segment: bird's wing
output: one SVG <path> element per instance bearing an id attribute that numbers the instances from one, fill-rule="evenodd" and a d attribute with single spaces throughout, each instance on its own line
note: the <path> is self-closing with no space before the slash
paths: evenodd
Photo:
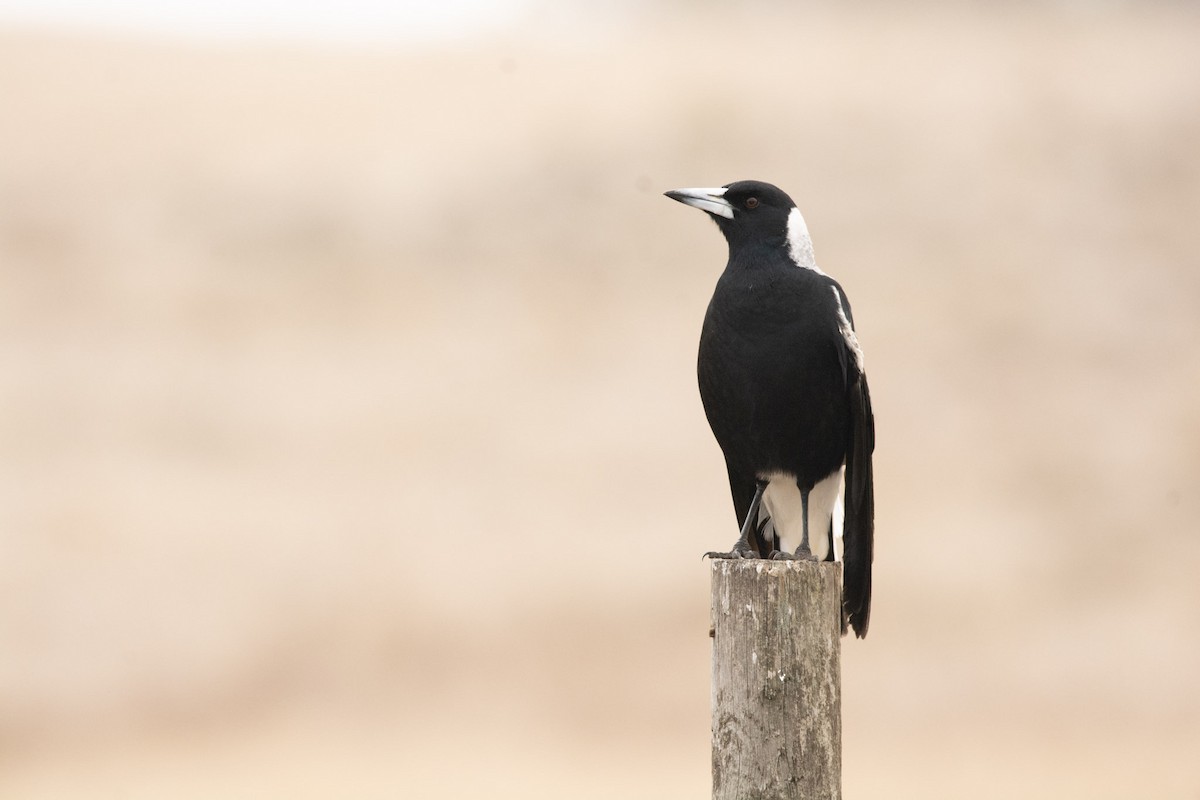
<path id="1" fill-rule="evenodd" d="M 846 455 L 845 482 L 845 513 L 843 527 L 844 568 L 843 623 L 853 628 L 859 639 L 866 635 L 869 622 L 873 552 L 873 524 L 874 510 L 872 456 L 874 448 L 874 423 L 868 384 L 863 365 L 863 354 L 854 330 L 852 313 L 848 299 L 840 285 L 833 281 L 833 289 L 840 321 L 841 345 L 839 349 L 839 360 L 846 386 L 850 418 Z"/>
<path id="2" fill-rule="evenodd" d="M 850 422 L 845 475 L 845 512 L 843 533 L 844 567 L 843 620 L 851 626 L 859 638 L 866 636 L 869 620 L 872 583 L 871 577 L 873 556 L 873 523 L 874 511 L 872 457 L 874 446 L 874 422 L 867 379 L 864 372 L 849 388 Z"/>

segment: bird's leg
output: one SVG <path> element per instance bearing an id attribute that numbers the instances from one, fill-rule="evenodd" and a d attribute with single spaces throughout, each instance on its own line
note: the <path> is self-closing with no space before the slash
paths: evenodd
<path id="1" fill-rule="evenodd" d="M 802 526 L 802 540 L 795 553 L 797 557 L 807 560 L 812 560 L 813 556 L 809 542 L 809 489 L 800 488 L 802 504 L 803 525 Z"/>
<path id="2" fill-rule="evenodd" d="M 730 552 L 709 551 L 704 556 L 708 558 L 720 558 L 724 559 L 747 558 L 755 558 L 755 552 L 749 541 L 750 533 L 754 531 L 762 496 L 767 485 L 767 481 L 756 481 L 756 490 L 740 532 L 740 536 Z"/>
<path id="3" fill-rule="evenodd" d="M 802 540 L 794 554 L 780 551 L 776 551 L 771 554 L 771 559 L 782 560 L 814 560 L 809 543 L 809 520 L 808 510 L 810 489 L 798 486 L 801 495 L 803 520 L 802 525 Z"/>

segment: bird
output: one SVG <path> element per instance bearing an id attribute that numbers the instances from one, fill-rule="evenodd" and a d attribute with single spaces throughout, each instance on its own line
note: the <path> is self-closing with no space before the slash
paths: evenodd
<path id="1" fill-rule="evenodd" d="M 702 324 L 697 360 L 699 390 L 707 420 L 724 456 L 740 534 L 731 551 L 705 553 L 706 557 L 836 560 L 836 529 L 841 531 L 843 568 L 842 631 L 865 637 L 869 626 L 874 541 L 874 490 L 873 483 L 874 421 L 863 356 L 847 295 L 840 284 L 818 267 L 805 219 L 789 195 L 770 183 L 746 180 L 712 188 L 685 188 L 664 192 L 667 197 L 705 212 L 716 224 L 728 243 L 728 261 L 717 283 Z"/>

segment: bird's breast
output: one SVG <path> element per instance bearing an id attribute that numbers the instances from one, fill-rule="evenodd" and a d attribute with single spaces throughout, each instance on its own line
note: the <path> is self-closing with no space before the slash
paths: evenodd
<path id="1" fill-rule="evenodd" d="M 699 389 L 710 425 L 727 458 L 758 470 L 790 471 L 812 485 L 838 466 L 844 456 L 845 427 L 844 379 L 838 356 L 839 335 L 835 326 L 820 324 L 832 317 L 821 313 L 820 300 L 831 292 L 810 292 L 751 279 L 721 282 L 714 294 L 703 325 L 698 355 Z"/>

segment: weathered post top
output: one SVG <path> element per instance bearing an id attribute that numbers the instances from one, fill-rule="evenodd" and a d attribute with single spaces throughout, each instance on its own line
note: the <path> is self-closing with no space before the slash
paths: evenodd
<path id="1" fill-rule="evenodd" d="M 841 632 L 841 563 L 831 562 L 715 559 L 711 562 L 712 706 L 713 800 L 841 800 L 840 646 Z"/>

